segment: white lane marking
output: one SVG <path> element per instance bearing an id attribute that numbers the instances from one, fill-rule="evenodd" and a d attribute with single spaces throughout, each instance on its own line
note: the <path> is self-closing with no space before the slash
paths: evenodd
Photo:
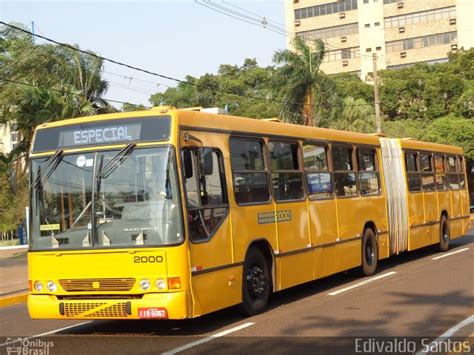
<path id="1" fill-rule="evenodd" d="M 26 337 L 19 337 L 15 339 L 7 337 L 7 339 L 11 339 L 6 342 L 2 344 L 0 344 L 0 347 L 16 343 L 20 341 L 41 337 L 57 333 L 66 330 L 81 326 L 93 322 L 91 321 L 85 321 L 87 322 L 82 322 L 77 324 L 61 328 L 50 331 L 35 335 Z"/>
<path id="2" fill-rule="evenodd" d="M 436 260 L 447 257 L 448 256 L 456 254 L 464 251 L 469 250 L 469 247 L 467 247 L 462 249 L 461 249 L 453 251 L 453 252 L 448 253 L 435 257 L 434 257 L 430 260 Z"/>
<path id="3" fill-rule="evenodd" d="M 255 323 L 251 322 L 247 322 L 238 326 L 228 329 L 212 335 L 203 339 L 193 342 L 187 344 L 167 351 L 162 354 L 166 355 L 170 355 L 178 353 L 183 351 L 210 341 L 214 339 L 222 337 L 229 334 L 240 330 L 246 328 L 255 324 Z"/>
<path id="4" fill-rule="evenodd" d="M 391 271 L 391 272 L 373 277 L 369 278 L 365 280 L 350 286 L 332 292 L 327 295 L 333 296 L 344 292 L 367 284 L 380 279 L 393 275 L 397 273 L 396 271 Z"/>
<path id="5" fill-rule="evenodd" d="M 468 325 L 473 324 L 474 324 L 474 315 L 472 315 L 467 318 L 458 324 L 449 329 L 444 333 L 434 340 L 428 345 L 421 350 L 416 353 L 416 355 L 420 355 L 429 353 L 429 349 L 435 348 L 436 344 L 440 344 L 441 343 L 446 342 L 446 340 L 454 335 L 458 331 Z M 439 345 L 437 348 L 440 349 Z"/>

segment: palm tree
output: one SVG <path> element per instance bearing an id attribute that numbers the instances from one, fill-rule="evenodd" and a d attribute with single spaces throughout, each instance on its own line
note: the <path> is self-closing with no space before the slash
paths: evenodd
<path id="1" fill-rule="evenodd" d="M 352 97 L 346 97 L 344 100 L 344 108 L 340 115 L 330 126 L 330 128 L 349 131 L 366 133 L 375 132 L 375 116 L 373 107 L 363 99 L 355 99 Z"/>
<path id="2" fill-rule="evenodd" d="M 302 113 L 304 125 L 313 126 L 314 102 L 315 87 L 320 79 L 321 74 L 319 69 L 325 54 L 325 44 L 320 40 L 315 40 L 310 44 L 315 47 L 313 52 L 310 46 L 301 37 L 295 37 L 291 43 L 295 50 L 287 50 L 277 51 L 274 55 L 273 59 L 276 64 L 283 64 L 281 70 L 282 80 L 284 80 L 282 115 L 288 120 L 294 122 L 299 122 Z"/>

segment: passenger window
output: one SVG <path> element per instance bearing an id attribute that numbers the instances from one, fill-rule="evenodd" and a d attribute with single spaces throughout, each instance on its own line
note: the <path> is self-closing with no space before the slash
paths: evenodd
<path id="1" fill-rule="evenodd" d="M 428 191 L 434 191 L 435 189 L 434 173 L 433 169 L 432 160 L 432 155 L 427 153 L 420 153 L 421 180 L 423 190 Z"/>
<path id="2" fill-rule="evenodd" d="M 465 166 L 464 159 L 461 155 L 459 158 L 458 156 L 459 162 L 459 173 L 460 171 L 459 178 L 459 187 L 460 189 L 464 189 L 466 187 L 465 174 Z"/>
<path id="3" fill-rule="evenodd" d="M 350 147 L 344 147 L 332 146 L 333 167 L 334 171 L 335 188 L 337 196 L 342 197 L 351 197 L 357 195 L 356 174 L 353 168 L 352 153 L 353 149 Z"/>
<path id="4" fill-rule="evenodd" d="M 454 190 L 458 190 L 460 188 L 459 171 L 459 162 L 456 156 L 449 156 L 447 157 L 448 165 L 448 182 L 450 189 Z"/>
<path id="5" fill-rule="evenodd" d="M 276 201 L 299 200 L 304 198 L 303 181 L 302 173 L 299 167 L 298 150 L 299 152 L 299 143 L 273 142 L 275 141 L 269 143 L 268 147 L 270 155 L 272 174 L 272 179 L 273 193 Z"/>
<path id="6" fill-rule="evenodd" d="M 207 159 L 200 157 L 200 150 L 196 149 L 182 149 L 182 159 L 185 183 L 186 195 L 186 203 L 188 211 L 188 221 L 190 237 L 192 242 L 208 240 L 212 236 L 227 214 L 228 208 L 222 155 L 216 150 L 209 150 L 208 152 L 211 156 Z M 204 167 L 200 161 L 205 161 L 208 166 Z"/>
<path id="7" fill-rule="evenodd" d="M 380 185 L 378 167 L 376 153 L 376 149 L 357 149 L 357 156 L 359 176 L 359 187 L 361 195 L 365 196 L 372 195 L 380 193 Z"/>
<path id="8" fill-rule="evenodd" d="M 418 153 L 414 152 L 406 152 L 405 155 L 406 170 L 408 187 L 410 191 L 414 192 L 421 191 L 421 179 L 419 174 L 418 157 Z"/>
<path id="9" fill-rule="evenodd" d="M 303 155 L 304 165 L 308 190 L 308 195 L 311 200 L 330 198 L 333 196 L 333 190 L 332 177 L 328 167 L 328 160 L 327 156 L 328 148 L 324 146 L 320 146 L 309 144 L 303 144 Z"/>
<path id="10" fill-rule="evenodd" d="M 265 163 L 263 151 L 263 141 L 259 140 L 236 138 L 231 138 L 229 143 L 230 147 L 231 162 L 233 177 L 233 186 L 235 199 L 238 204 L 259 203 L 269 202 L 270 198 L 268 176 L 268 172 L 265 167 Z"/>
<path id="11" fill-rule="evenodd" d="M 447 184 L 445 170 L 445 161 L 444 156 L 440 155 L 435 155 L 435 182 L 437 190 L 443 191 L 442 190 L 447 190 Z"/>

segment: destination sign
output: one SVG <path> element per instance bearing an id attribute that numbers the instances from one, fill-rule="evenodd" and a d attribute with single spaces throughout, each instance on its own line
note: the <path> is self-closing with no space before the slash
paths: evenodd
<path id="1" fill-rule="evenodd" d="M 123 125 L 102 127 L 87 129 L 82 129 L 60 132 L 59 139 L 59 147 L 67 147 L 79 145 L 83 145 L 98 144 L 129 141 L 136 141 L 140 139 L 141 128 L 141 124 L 130 124 L 128 125 Z"/>
<path id="2" fill-rule="evenodd" d="M 171 118 L 168 116 L 155 116 L 153 117 L 147 117 L 107 120 L 70 125 L 60 126 L 43 129 L 39 129 L 36 133 L 33 145 L 33 152 L 47 151 L 67 148 L 68 147 L 79 147 L 144 141 L 148 142 L 153 141 L 161 141 L 168 140 L 170 136 L 171 126 Z"/>

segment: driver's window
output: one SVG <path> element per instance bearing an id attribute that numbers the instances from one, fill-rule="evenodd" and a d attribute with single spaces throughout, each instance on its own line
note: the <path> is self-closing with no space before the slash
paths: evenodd
<path id="1" fill-rule="evenodd" d="M 225 178 L 222 155 L 218 150 L 211 150 L 212 158 L 206 163 L 210 164 L 207 168 L 202 165 L 200 149 L 184 149 L 182 152 L 182 158 L 185 184 L 186 198 L 186 204 L 188 212 L 188 223 L 190 238 L 193 242 L 209 240 L 217 229 L 227 214 L 228 209 L 225 185 Z"/>

